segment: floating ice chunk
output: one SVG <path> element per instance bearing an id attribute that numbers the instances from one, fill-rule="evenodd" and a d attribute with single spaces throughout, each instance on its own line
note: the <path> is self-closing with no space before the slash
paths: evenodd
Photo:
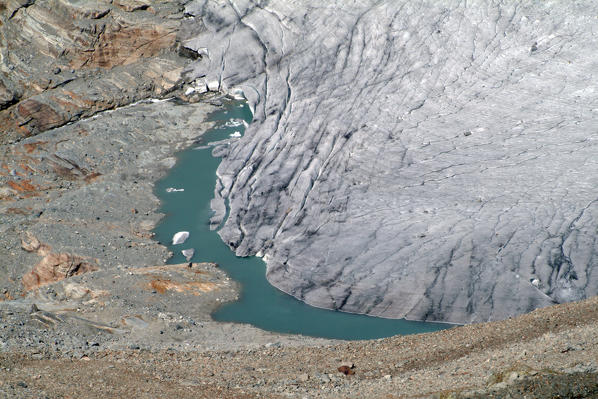
<path id="1" fill-rule="evenodd" d="M 229 127 L 235 127 L 244 125 L 246 122 L 242 119 L 236 118 L 232 118 L 234 119 L 231 119 L 224 124 L 224 126 Z"/>
<path id="2" fill-rule="evenodd" d="M 185 256 L 187 262 L 189 262 L 194 255 L 195 251 L 193 248 L 189 248 L 191 249 L 186 249 L 181 251 L 183 255 L 184 256 Z"/>
<path id="3" fill-rule="evenodd" d="M 230 137 L 235 138 L 241 137 L 241 133 L 238 131 L 233 132 L 235 133 L 230 134 Z"/>
<path id="4" fill-rule="evenodd" d="M 189 232 L 185 231 L 183 231 L 175 233 L 172 239 L 172 245 L 175 245 L 184 243 L 189 236 Z"/>
<path id="5" fill-rule="evenodd" d="M 174 188 L 170 187 L 166 189 L 166 192 L 170 193 L 173 192 L 183 192 L 184 190 L 183 188 L 179 189 Z"/>

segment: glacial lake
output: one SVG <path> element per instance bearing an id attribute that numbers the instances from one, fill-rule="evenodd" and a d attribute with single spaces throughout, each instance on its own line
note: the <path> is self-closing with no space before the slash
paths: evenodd
<path id="1" fill-rule="evenodd" d="M 198 143 L 177 154 L 177 163 L 164 178 L 156 183 L 155 192 L 162 202 L 160 211 L 166 215 L 155 230 L 157 240 L 166 245 L 175 254 L 167 263 L 172 264 L 187 262 L 180 250 L 191 248 L 196 250 L 191 262 L 214 262 L 243 287 L 238 301 L 222 305 L 212 316 L 216 321 L 247 323 L 265 330 L 318 337 L 351 340 L 375 339 L 389 336 L 429 332 L 450 328 L 449 324 L 379 318 L 311 307 L 271 286 L 265 278 L 265 264 L 260 257 L 237 257 L 221 240 L 216 231 L 209 230 L 209 221 L 213 212 L 209 206 L 214 194 L 216 171 L 221 159 L 212 156 L 213 147 L 207 144 L 244 134 L 244 121 L 250 122 L 253 116 L 246 102 L 226 99 L 222 108 L 212 113 L 210 118 L 216 125 L 204 134 Z M 183 244 L 171 245 L 173 235 L 180 231 L 190 231 L 190 236 Z"/>

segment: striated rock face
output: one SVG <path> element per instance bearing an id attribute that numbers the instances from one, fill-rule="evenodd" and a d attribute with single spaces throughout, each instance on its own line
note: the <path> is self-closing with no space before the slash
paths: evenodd
<path id="1" fill-rule="evenodd" d="M 239 255 L 264 254 L 268 267 L 267 277 L 275 286 L 313 305 L 388 317 L 465 322 L 500 319 L 546 305 L 580 299 L 598 293 L 596 230 L 598 226 L 597 165 L 598 92 L 590 84 L 596 80 L 598 45 L 598 6 L 594 1 L 550 2 L 365 1 L 361 2 L 275 1 L 263 2 L 193 1 L 185 10 L 192 15 L 202 15 L 207 31 L 186 42 L 187 47 L 210 56 L 196 61 L 189 73 L 225 88 L 241 87 L 255 108 L 254 122 L 243 139 L 233 144 L 220 167 L 216 209 L 230 203 L 230 214 L 220 235 Z"/>
<path id="2" fill-rule="evenodd" d="M 181 2 L 141 2 L 133 0 L 124 0 L 116 2 L 100 1 L 42 0 L 11 0 L 0 7 L 0 125 L 2 129 L 1 143 L 36 134 L 98 112 L 152 96 L 161 96 L 180 85 L 183 59 L 179 54 L 179 36 L 184 18 Z"/>

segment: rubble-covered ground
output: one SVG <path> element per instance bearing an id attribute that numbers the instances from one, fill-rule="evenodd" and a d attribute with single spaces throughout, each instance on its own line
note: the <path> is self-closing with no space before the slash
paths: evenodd
<path id="1" fill-rule="evenodd" d="M 217 329 L 201 319 L 194 308 L 180 320 L 175 312 L 164 312 L 159 328 L 171 337 L 161 342 L 155 321 L 149 327 L 134 315 L 123 321 L 121 329 L 130 331 L 107 331 L 96 325 L 85 334 L 61 326 L 79 322 L 38 308 L 7 311 L 6 305 L 0 311 L 3 322 L 0 326 L 3 338 L 9 328 L 20 330 L 21 348 L 0 352 L 0 390 L 5 396 L 22 398 L 55 397 L 114 397 L 249 398 L 395 398 L 418 397 L 443 398 L 555 398 L 595 398 L 598 394 L 597 299 L 582 302 L 545 308 L 520 317 L 499 322 L 469 325 L 439 332 L 376 340 L 332 343 L 297 337 L 269 336 L 241 326 L 221 326 Z M 64 318 L 60 323 L 50 321 L 56 317 Z M 213 330 L 209 335 L 197 331 Z M 111 336 L 121 334 L 120 341 Z"/>

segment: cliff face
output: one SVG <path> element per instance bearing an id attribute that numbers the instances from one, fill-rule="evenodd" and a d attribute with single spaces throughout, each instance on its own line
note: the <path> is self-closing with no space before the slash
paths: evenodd
<path id="1" fill-rule="evenodd" d="M 202 15 L 207 30 L 185 44 L 208 55 L 192 66 L 189 73 L 219 82 L 222 87 L 241 87 L 255 107 L 255 120 L 242 140 L 232 145 L 218 172 L 217 197 L 230 203 L 230 215 L 220 235 L 240 255 L 263 253 L 268 265 L 268 278 L 275 286 L 313 305 L 388 317 L 465 322 L 500 319 L 546 305 L 580 299 L 598 293 L 595 234 L 598 221 L 596 145 L 598 94 L 588 83 L 596 79 L 598 11 L 595 1 L 558 3 L 508 1 L 503 3 L 442 1 L 322 2 L 304 0 L 291 4 L 285 1 L 257 2 L 193 1 L 185 10 L 192 15 Z"/>
<path id="2" fill-rule="evenodd" d="M 181 73 L 184 59 L 178 55 L 180 48 L 178 39 L 184 17 L 181 2 L 148 2 L 135 0 L 101 1 L 39 0 L 11 0 L 0 5 L 0 125 L 2 129 L 1 144 L 32 135 L 102 111 L 152 96 L 159 96 L 174 89 L 181 81 Z"/>

